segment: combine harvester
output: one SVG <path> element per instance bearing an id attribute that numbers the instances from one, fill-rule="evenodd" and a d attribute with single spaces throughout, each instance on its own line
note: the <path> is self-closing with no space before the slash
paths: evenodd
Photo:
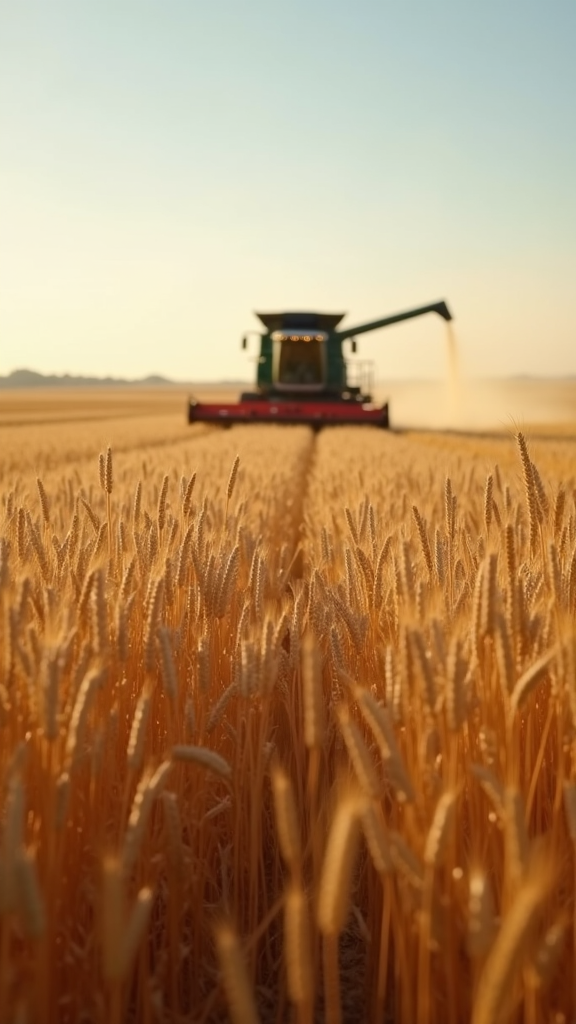
<path id="1" fill-rule="evenodd" d="M 433 312 L 450 322 L 452 317 L 445 302 L 441 301 L 351 328 L 336 329 L 344 315 L 296 312 L 257 314 L 266 329 L 260 336 L 260 351 L 257 370 L 256 391 L 243 393 L 237 403 L 203 403 L 190 399 L 188 422 L 249 423 L 307 424 L 315 427 L 340 424 L 371 424 L 383 427 L 389 427 L 388 403 L 378 407 L 372 401 L 373 364 L 366 361 L 346 362 L 342 345 L 349 339 L 352 353 L 357 351 L 356 336 L 405 320 Z M 247 335 L 242 340 L 242 348 L 247 349 Z"/>

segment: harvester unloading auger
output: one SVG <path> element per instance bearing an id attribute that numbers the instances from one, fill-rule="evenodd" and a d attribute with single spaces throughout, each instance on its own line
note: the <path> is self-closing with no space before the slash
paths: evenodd
<path id="1" fill-rule="evenodd" d="M 352 354 L 357 352 L 356 336 L 405 320 L 433 312 L 450 322 L 452 317 L 445 302 L 441 301 L 350 328 L 336 330 L 344 314 L 330 314 L 295 312 L 257 314 L 267 331 L 260 334 L 260 352 L 257 365 L 256 391 L 242 393 L 237 403 L 203 403 L 190 399 L 188 422 L 219 422 L 225 424 L 255 422 L 303 423 L 316 426 L 339 424 L 370 424 L 389 427 L 388 403 L 377 407 L 372 400 L 372 363 L 345 361 L 343 342 L 350 340 Z M 247 348 L 247 336 L 242 339 L 242 347 Z"/>

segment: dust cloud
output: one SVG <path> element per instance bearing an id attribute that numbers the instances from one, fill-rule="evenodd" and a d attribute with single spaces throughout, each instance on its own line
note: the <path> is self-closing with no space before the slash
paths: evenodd
<path id="1" fill-rule="evenodd" d="M 452 324 L 448 322 L 446 336 L 446 372 L 444 381 L 394 381 L 379 383 L 375 389 L 375 400 L 381 401 L 389 400 L 391 426 L 402 429 L 419 428 L 507 432 L 530 425 L 556 427 L 564 433 L 576 433 L 576 379 L 538 379 L 528 378 L 476 379 L 463 377 L 460 370 L 457 338 Z"/>
<path id="2" fill-rule="evenodd" d="M 446 327 L 447 357 L 447 379 L 448 401 L 448 410 L 450 419 L 454 422 L 458 422 L 461 417 L 462 411 L 462 404 L 461 385 L 458 360 L 457 340 L 452 322 L 447 322 Z"/>

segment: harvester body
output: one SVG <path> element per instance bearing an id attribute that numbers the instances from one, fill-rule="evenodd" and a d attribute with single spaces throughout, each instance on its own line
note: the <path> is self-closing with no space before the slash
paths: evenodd
<path id="1" fill-rule="evenodd" d="M 345 357 L 344 342 L 350 341 L 351 351 L 356 352 L 355 336 L 434 311 L 446 320 L 452 319 L 447 306 L 443 301 L 410 310 L 351 328 L 337 329 L 344 314 L 293 312 L 257 314 L 265 328 L 260 338 L 255 391 L 243 393 L 237 403 L 202 403 L 192 399 L 189 405 L 189 422 L 218 422 L 222 423 L 261 422 L 306 423 L 315 426 L 350 423 L 367 423 L 385 427 L 389 426 L 388 405 L 375 406 L 372 401 L 370 366 L 366 363 L 350 363 Z M 248 343 L 244 337 L 243 348 Z"/>

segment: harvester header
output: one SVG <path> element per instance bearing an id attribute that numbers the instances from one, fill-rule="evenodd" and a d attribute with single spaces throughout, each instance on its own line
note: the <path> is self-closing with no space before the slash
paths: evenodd
<path id="1" fill-rule="evenodd" d="M 351 354 L 357 351 L 356 336 L 428 313 L 436 313 L 447 321 L 453 319 L 444 300 L 349 328 L 337 329 L 345 314 L 294 311 L 256 314 L 266 330 L 260 334 L 260 350 L 257 365 L 256 391 L 243 393 L 237 403 L 200 403 L 191 398 L 189 405 L 189 422 L 219 422 L 224 424 L 254 422 L 306 423 L 316 427 L 329 424 L 366 423 L 387 427 L 389 423 L 388 405 L 376 406 L 372 400 L 372 363 L 345 359 L 344 342 L 349 340 Z M 242 339 L 242 347 L 247 348 L 247 336 Z"/>

